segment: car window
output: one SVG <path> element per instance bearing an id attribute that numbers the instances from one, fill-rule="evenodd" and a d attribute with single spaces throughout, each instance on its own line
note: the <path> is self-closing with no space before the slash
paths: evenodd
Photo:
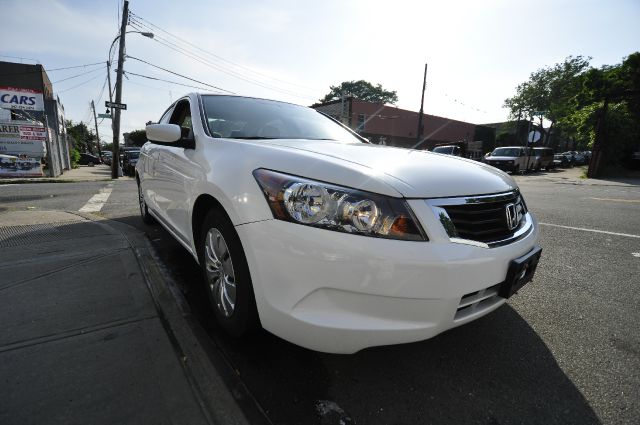
<path id="1" fill-rule="evenodd" d="M 516 148 L 497 148 L 493 151 L 492 156 L 501 156 L 516 157 L 520 156 L 521 150 L 522 149 Z"/>
<path id="2" fill-rule="evenodd" d="M 191 115 L 190 104 L 188 100 L 183 100 L 178 102 L 173 112 L 169 121 L 170 124 L 176 124 L 180 126 L 182 133 L 182 137 L 189 138 L 193 136 L 192 118 Z"/>
<path id="3" fill-rule="evenodd" d="M 276 101 L 235 96 L 213 95 L 204 95 L 202 99 L 207 124 L 213 137 L 218 137 L 244 139 L 295 139 L 334 140 L 349 143 L 362 143 L 359 139 L 339 124 L 321 113 L 313 109 L 297 105 Z"/>
<path id="4" fill-rule="evenodd" d="M 158 122 L 159 123 L 167 123 L 169 119 L 171 116 L 173 109 L 173 105 L 167 109 Z"/>

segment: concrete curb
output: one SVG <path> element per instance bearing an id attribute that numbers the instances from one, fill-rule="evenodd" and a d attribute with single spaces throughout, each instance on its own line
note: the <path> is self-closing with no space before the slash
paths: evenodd
<path id="1" fill-rule="evenodd" d="M 193 390 L 194 395 L 210 423 L 215 424 L 243 425 L 254 424 L 271 424 L 266 416 L 237 375 L 232 372 L 228 364 L 190 312 L 190 308 L 170 276 L 164 271 L 151 243 L 140 231 L 126 224 L 88 213 L 72 213 L 101 225 L 107 226 L 121 234 L 127 241 L 139 264 L 151 296 L 156 306 L 157 312 L 178 357 L 182 360 L 181 365 L 187 379 Z"/>

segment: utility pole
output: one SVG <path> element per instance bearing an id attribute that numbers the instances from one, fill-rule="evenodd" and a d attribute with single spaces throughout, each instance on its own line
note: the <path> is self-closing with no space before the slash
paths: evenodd
<path id="1" fill-rule="evenodd" d="M 118 62 L 116 82 L 116 94 L 115 103 L 121 103 L 122 91 L 122 81 L 125 45 L 126 28 L 128 20 L 128 14 L 129 2 L 125 0 L 124 4 L 120 34 L 119 47 Z M 119 167 L 120 163 L 119 152 L 120 112 L 122 111 L 118 108 L 112 108 L 113 128 L 113 148 L 112 171 L 112 178 L 116 180 L 119 176 Z"/>
<path id="2" fill-rule="evenodd" d="M 98 130 L 98 126 L 95 108 L 94 102 L 92 99 L 91 103 L 94 119 L 95 128 L 97 140 L 98 152 L 100 158 L 102 158 L 102 153 L 100 143 L 100 138 Z"/>
<path id="3" fill-rule="evenodd" d="M 422 93 L 421 102 L 421 106 L 418 118 L 418 123 L 416 140 L 416 144 L 419 145 L 421 142 L 422 127 L 424 104 L 424 98 L 426 86 L 427 68 L 428 63 L 425 63 L 424 75 Z"/>

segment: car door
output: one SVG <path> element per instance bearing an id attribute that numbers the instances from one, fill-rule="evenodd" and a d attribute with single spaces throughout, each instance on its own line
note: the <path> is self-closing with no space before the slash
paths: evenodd
<path id="1" fill-rule="evenodd" d="M 160 215 L 163 219 L 163 214 L 158 205 L 157 194 L 157 179 L 156 167 L 158 163 L 158 158 L 160 150 L 164 149 L 164 146 L 153 142 L 147 144 L 142 148 L 141 153 L 142 168 L 140 176 L 140 183 L 143 191 L 144 197 L 148 207 L 155 215 Z M 158 123 L 168 123 L 173 111 L 175 105 L 171 105 L 163 114 Z"/>
<path id="2" fill-rule="evenodd" d="M 185 243 L 189 245 L 190 236 L 189 203 L 191 191 L 197 174 L 198 167 L 193 160 L 194 156 L 194 149 L 176 145 L 168 144 L 157 150 L 157 157 L 154 167 L 155 172 L 154 179 L 156 187 L 156 200 L 158 209 L 162 212 L 164 223 L 171 230 Z M 181 127 L 183 139 L 193 139 L 192 110 L 189 99 L 185 98 L 177 102 L 169 120 L 169 124 L 175 124 Z M 198 117 L 196 110 L 193 116 Z"/>

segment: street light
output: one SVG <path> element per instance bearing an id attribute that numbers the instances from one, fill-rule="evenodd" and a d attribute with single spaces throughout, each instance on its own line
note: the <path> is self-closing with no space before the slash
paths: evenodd
<path id="1" fill-rule="evenodd" d="M 107 68 L 108 74 L 107 74 L 109 89 L 109 102 L 113 103 L 110 75 L 111 56 L 111 52 L 116 41 L 120 40 L 116 87 L 116 104 L 121 102 L 122 79 L 124 56 L 124 51 L 125 37 L 122 36 L 129 33 L 137 33 L 153 40 L 154 34 L 150 32 L 134 31 L 125 31 L 128 13 L 128 1 L 125 1 L 125 6 L 123 12 L 123 19 L 120 34 L 114 38 L 111 44 L 108 55 Z M 112 108 L 112 124 L 113 139 L 112 154 L 112 170 L 111 174 L 113 179 L 119 178 L 119 142 L 120 120 L 120 109 L 116 108 Z"/>

